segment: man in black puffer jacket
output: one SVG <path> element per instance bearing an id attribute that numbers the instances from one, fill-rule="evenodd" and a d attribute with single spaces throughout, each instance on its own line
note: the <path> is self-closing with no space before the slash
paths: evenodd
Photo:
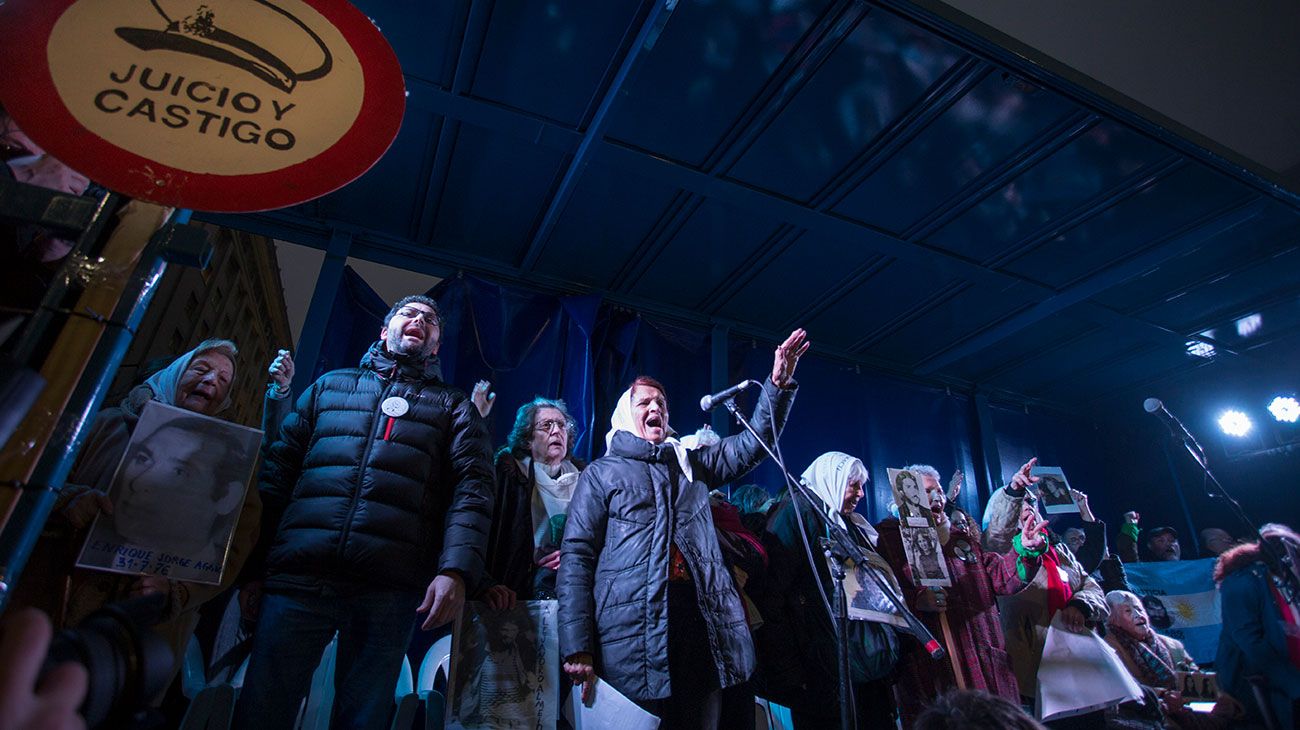
<path id="1" fill-rule="evenodd" d="M 665 728 L 717 728 L 722 689 L 744 682 L 754 670 L 755 655 L 744 611 L 729 569 L 723 561 L 710 510 L 709 489 L 742 477 L 761 462 L 766 452 L 748 432 L 726 438 L 717 445 L 688 450 L 669 436 L 667 400 L 662 385 L 643 375 L 622 395 L 611 422 L 606 454 L 581 473 L 570 503 L 557 580 L 560 651 L 570 678 L 588 694 L 596 675 L 661 719 Z M 794 397 L 793 373 L 798 358 L 808 349 L 803 330 L 797 330 L 776 350 L 771 378 L 766 381 L 752 422 L 767 441 L 780 431 Z"/>
<path id="2" fill-rule="evenodd" d="M 482 572 L 493 497 L 489 439 L 483 421 L 468 397 L 441 382 L 436 356 L 441 332 L 436 303 L 425 296 L 407 296 L 395 304 L 377 341 L 356 368 L 327 372 L 301 396 L 266 458 L 261 477 L 266 582 L 254 647 L 235 717 L 241 728 L 290 728 L 325 645 L 339 632 L 335 682 L 334 727 L 386 728 L 394 689 L 417 612 L 428 614 L 422 625 L 427 630 L 454 618 L 463 604 L 466 585 L 475 586 Z"/>

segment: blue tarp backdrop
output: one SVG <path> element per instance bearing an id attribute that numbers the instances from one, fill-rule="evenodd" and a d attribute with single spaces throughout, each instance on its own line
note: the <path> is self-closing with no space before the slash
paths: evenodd
<path id="1" fill-rule="evenodd" d="M 650 374 L 666 385 L 672 426 L 685 435 L 710 422 L 712 417 L 697 410 L 696 399 L 713 389 L 711 333 L 707 330 L 653 319 L 602 301 L 597 295 L 565 297 L 530 291 L 469 276 L 459 276 L 442 281 L 428 293 L 439 302 L 444 321 L 440 357 L 445 380 L 467 392 L 478 379 L 491 380 L 498 403 L 489 420 L 495 445 L 504 445 L 517 407 L 537 395 L 563 397 L 579 424 L 575 453 L 586 460 L 602 454 L 611 411 L 619 395 L 637 374 Z M 1063 466 L 1073 486 L 1090 493 L 1101 517 L 1115 524 L 1124 508 L 1119 486 L 1109 475 L 1097 430 L 1090 424 L 1050 412 L 990 405 L 993 448 L 980 447 L 975 398 L 868 371 L 855 365 L 816 356 L 816 332 L 812 332 L 813 350 L 798 367 L 800 391 L 781 443 L 789 467 L 796 477 L 817 454 L 837 449 L 863 458 L 875 484 L 885 485 L 885 469 L 919 462 L 934 465 L 946 477 L 960 469 L 967 483 L 958 502 L 978 518 L 991 490 L 989 472 L 1001 486 L 1030 455 L 1038 454 L 1041 463 Z M 378 333 L 388 305 L 349 267 L 333 309 L 315 375 L 332 368 L 353 366 Z M 728 382 L 768 377 L 774 344 L 732 335 L 727 345 Z M 884 488 L 872 490 L 858 508 L 874 522 L 888 515 L 889 493 Z M 783 483 L 775 464 L 767 461 L 747 479 L 775 492 Z M 745 408 L 752 408 L 754 394 L 743 395 Z M 984 465 L 985 454 L 995 455 L 998 463 Z"/>

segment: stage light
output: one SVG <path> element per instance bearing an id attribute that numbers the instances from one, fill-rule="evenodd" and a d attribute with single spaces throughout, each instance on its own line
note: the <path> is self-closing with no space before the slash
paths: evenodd
<path id="1" fill-rule="evenodd" d="M 1253 424 L 1247 415 L 1241 411 L 1233 410 L 1229 410 L 1222 413 L 1218 421 L 1218 424 L 1225 434 L 1237 437 L 1242 437 L 1251 431 Z"/>
<path id="2" fill-rule="evenodd" d="M 1213 345 L 1208 343 L 1197 340 L 1190 340 L 1185 343 L 1187 355 L 1204 358 L 1210 358 L 1214 357 L 1216 353 Z"/>
<path id="3" fill-rule="evenodd" d="M 1262 315 L 1256 313 L 1238 319 L 1235 324 L 1238 335 L 1243 338 L 1249 337 L 1255 334 L 1262 326 Z"/>
<path id="4" fill-rule="evenodd" d="M 1300 402 L 1295 397 L 1287 396 L 1279 396 L 1274 398 L 1268 406 L 1269 411 L 1277 421 L 1289 423 L 1295 423 L 1300 417 Z"/>

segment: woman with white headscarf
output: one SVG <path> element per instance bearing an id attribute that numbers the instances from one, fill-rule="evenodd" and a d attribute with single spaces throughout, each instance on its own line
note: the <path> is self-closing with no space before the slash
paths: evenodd
<path id="1" fill-rule="evenodd" d="M 170 580 L 159 575 L 133 576 L 72 568 L 89 526 L 101 511 L 112 513 L 113 505 L 106 495 L 145 405 L 153 401 L 213 417 L 229 408 L 236 371 L 237 346 L 229 340 L 207 339 L 132 389 L 119 405 L 99 412 L 57 501 L 14 601 L 40 606 L 49 613 L 57 625 L 73 626 L 104 605 L 133 596 L 162 593 L 166 597 L 162 622 L 152 628 L 170 643 L 179 664 L 198 619 L 198 608 L 232 584 L 252 550 L 260 525 L 261 505 L 256 488 L 247 490 L 239 515 L 221 586 Z"/>
<path id="2" fill-rule="evenodd" d="M 854 511 L 870 478 L 861 460 L 841 452 L 828 452 L 818 457 L 803 474 L 802 482 L 816 498 L 819 511 L 814 513 L 802 504 L 796 510 L 788 495 L 783 497 L 770 518 L 763 540 L 770 559 L 760 610 L 766 622 L 755 634 L 767 687 L 766 697 L 791 707 L 795 728 L 837 727 L 839 718 L 838 665 L 834 626 L 825 599 L 833 598 L 833 582 L 817 538 L 827 536 L 833 527 L 848 533 L 868 559 L 867 569 L 884 579 L 896 597 L 901 594 L 890 567 L 875 551 L 877 534 L 864 517 Z M 883 621 L 851 620 L 849 630 L 849 649 L 855 710 L 858 728 L 895 728 L 891 676 L 900 655 L 895 628 L 883 612 L 875 612 Z M 810 565 L 799 526 L 801 517 L 817 573 Z"/>
<path id="3" fill-rule="evenodd" d="M 606 453 L 581 473 L 570 504 L 557 581 L 560 648 L 567 674 L 589 694 L 596 675 L 661 719 L 665 728 L 717 728 L 723 690 L 748 680 L 754 668 L 754 650 L 742 604 L 720 550 L 709 502 L 709 489 L 739 478 L 759 464 L 765 453 L 750 433 L 729 436 L 715 445 L 688 449 L 672 436 L 664 385 L 643 375 L 622 395 L 611 420 Z M 804 331 L 796 330 L 775 352 L 771 378 L 764 381 L 753 420 L 755 428 L 769 441 L 780 431 L 796 392 L 793 374 L 798 357 L 807 350 Z"/>

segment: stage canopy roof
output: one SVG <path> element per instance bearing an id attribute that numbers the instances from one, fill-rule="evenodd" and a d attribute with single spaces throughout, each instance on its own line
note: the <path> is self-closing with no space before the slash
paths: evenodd
<path id="1" fill-rule="evenodd" d="M 637 310 L 775 341 L 796 325 L 813 331 L 819 350 L 886 371 L 1052 403 L 1097 403 L 1208 364 L 1250 369 L 1295 351 L 1300 322 L 1300 204 L 1294 194 L 1191 144 L 1103 92 L 1076 84 L 907 3 L 804 0 L 532 2 L 356 0 L 389 39 L 401 60 L 410 97 L 397 143 L 367 175 L 335 194 L 288 210 L 208 219 L 318 248 L 349 241 L 348 255 L 443 276 L 462 270 L 550 291 L 597 292 Z"/>

